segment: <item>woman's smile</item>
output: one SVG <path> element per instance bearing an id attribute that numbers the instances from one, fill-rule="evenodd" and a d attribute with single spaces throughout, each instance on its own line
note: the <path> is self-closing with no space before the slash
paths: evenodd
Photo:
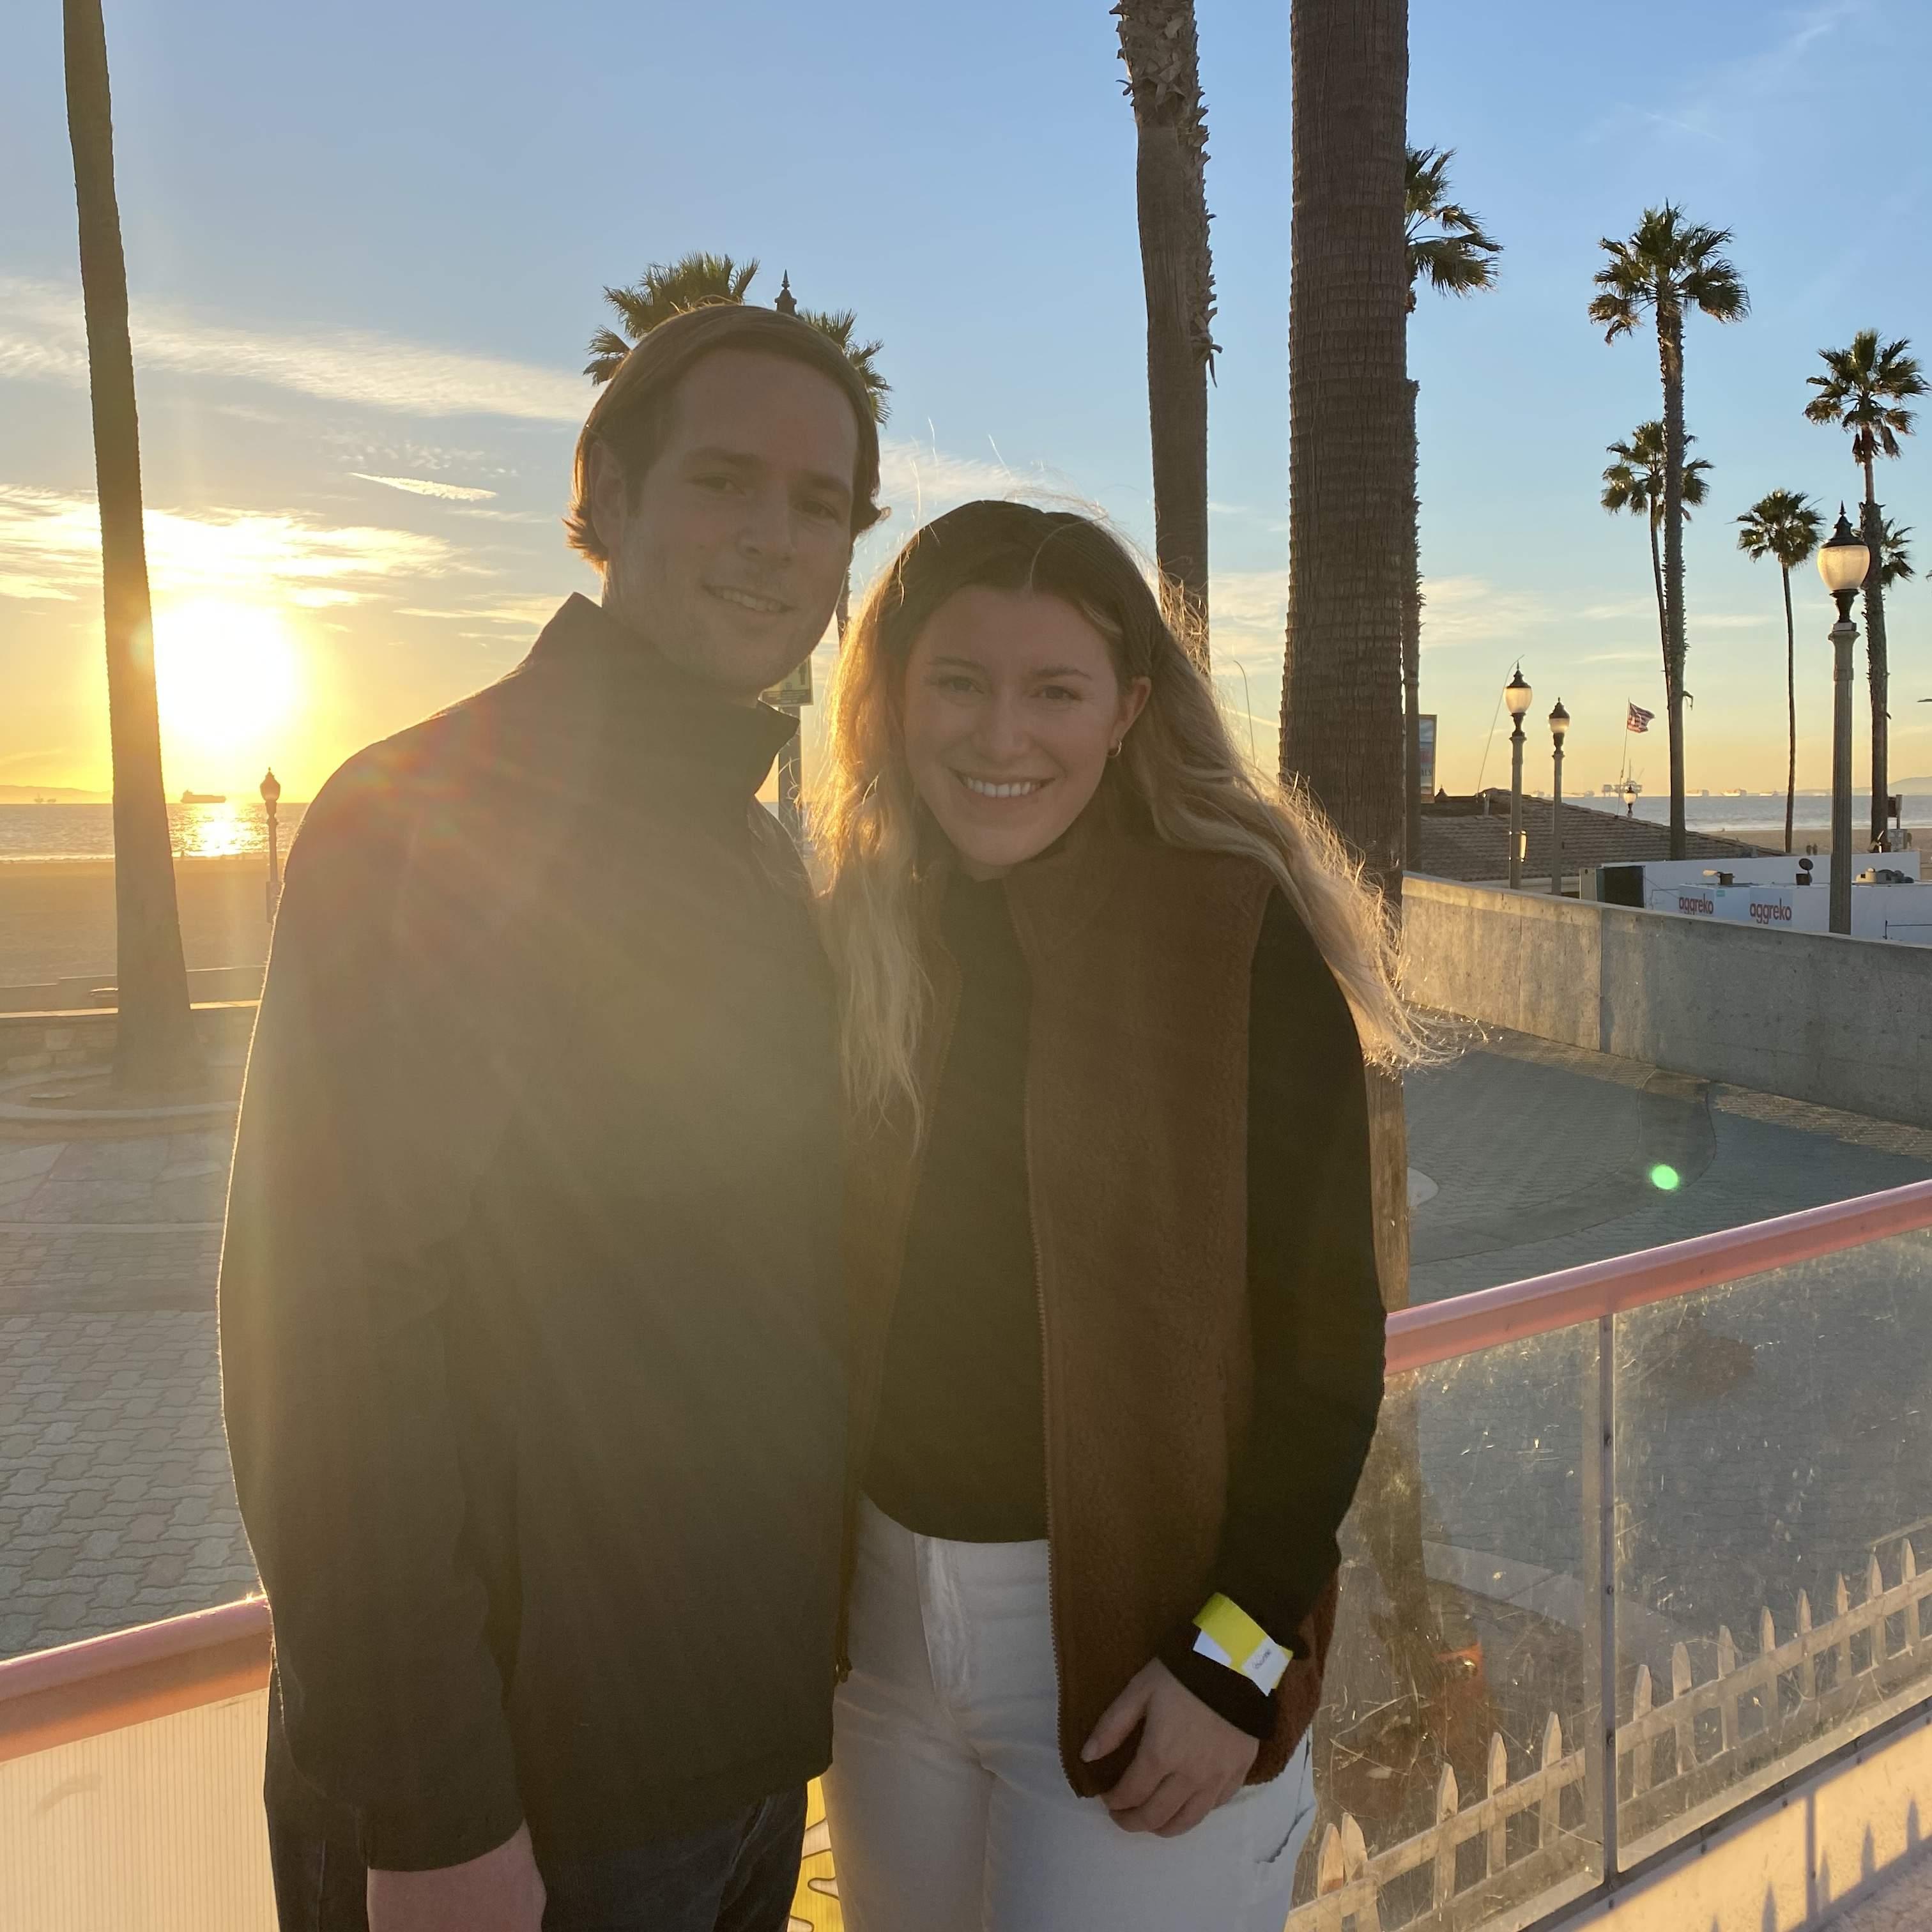
<path id="1" fill-rule="evenodd" d="M 994 779 L 956 770 L 954 775 L 967 791 L 979 800 L 995 802 L 1024 801 L 1034 797 L 1053 781 L 1045 778 Z"/>

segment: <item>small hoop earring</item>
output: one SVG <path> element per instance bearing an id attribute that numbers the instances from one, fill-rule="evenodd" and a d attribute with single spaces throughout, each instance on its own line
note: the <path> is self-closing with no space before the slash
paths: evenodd
<path id="1" fill-rule="evenodd" d="M 1110 748 L 1107 755 L 1110 760 L 1117 759 L 1120 756 L 1124 748 L 1124 740 L 1114 744 Z"/>

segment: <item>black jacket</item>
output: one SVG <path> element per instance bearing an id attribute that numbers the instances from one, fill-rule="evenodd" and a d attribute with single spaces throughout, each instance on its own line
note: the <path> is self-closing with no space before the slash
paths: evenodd
<path id="1" fill-rule="evenodd" d="M 224 1410 L 243 1514 L 274 1613 L 279 1696 L 295 1765 L 322 1794 L 356 1810 L 368 1862 L 389 1869 L 436 1867 L 480 1855 L 528 1818 L 541 1851 L 575 1856 L 701 1826 L 817 1772 L 827 1762 L 844 1423 L 836 1257 L 837 1088 L 832 997 L 796 854 L 754 797 L 789 723 L 770 710 L 730 706 L 644 652 L 591 604 L 573 597 L 517 670 L 493 687 L 350 760 L 311 806 L 292 849 L 242 1110 L 220 1284 Z"/>

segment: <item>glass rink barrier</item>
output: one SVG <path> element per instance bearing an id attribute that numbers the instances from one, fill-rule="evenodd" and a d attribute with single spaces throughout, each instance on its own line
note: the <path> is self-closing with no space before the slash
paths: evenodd
<path id="1" fill-rule="evenodd" d="M 1314 1741 L 1318 1815 L 1301 1861 L 1290 1932 L 1514 1932 L 1600 1898 L 1776 1796 L 1798 1774 L 1932 1702 L 1932 1182 L 1402 1312 L 1390 1321 L 1388 1402 L 1368 1474 L 1343 1536 L 1342 1606 Z M 274 1923 L 260 1797 L 269 1639 L 266 1607 L 256 1599 L 0 1663 L 0 1927 L 40 1932 L 267 1932 Z M 791 1923 L 796 1932 L 832 1932 L 841 1923 L 821 1802 L 815 1788 Z"/>

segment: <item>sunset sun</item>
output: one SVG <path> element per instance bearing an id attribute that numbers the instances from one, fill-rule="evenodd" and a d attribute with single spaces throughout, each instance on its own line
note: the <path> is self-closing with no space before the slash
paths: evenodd
<path id="1" fill-rule="evenodd" d="M 169 768 L 191 784 L 238 778 L 237 767 L 272 758 L 296 709 L 301 682 L 298 644 L 285 618 L 272 608 L 209 598 L 162 608 L 155 614 L 156 672 L 160 712 Z"/>

